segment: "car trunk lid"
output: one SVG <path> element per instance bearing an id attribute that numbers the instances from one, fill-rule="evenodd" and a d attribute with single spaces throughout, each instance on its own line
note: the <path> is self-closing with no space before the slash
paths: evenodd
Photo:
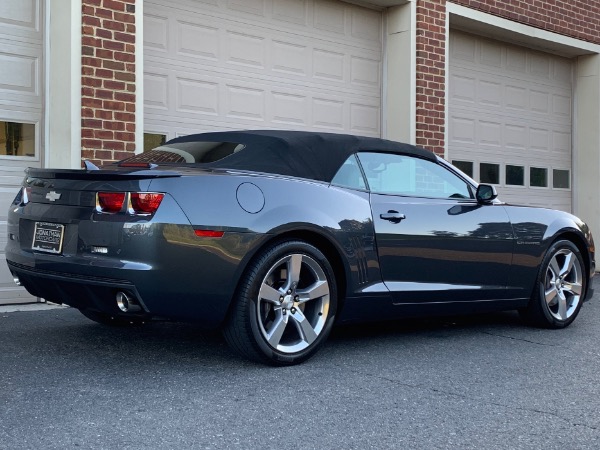
<path id="1" fill-rule="evenodd" d="M 108 169 L 90 170 L 56 169 L 44 169 L 30 168 L 26 170 L 26 175 L 23 185 L 25 192 L 20 195 L 26 197 L 26 202 L 60 205 L 77 206 L 85 206 L 96 207 L 96 192 L 143 192 L 147 190 L 152 180 L 159 178 L 172 178 L 182 176 L 175 170 L 140 169 L 112 167 Z"/>

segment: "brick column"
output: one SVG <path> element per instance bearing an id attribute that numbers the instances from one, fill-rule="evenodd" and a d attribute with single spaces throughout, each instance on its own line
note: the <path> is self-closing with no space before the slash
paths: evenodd
<path id="1" fill-rule="evenodd" d="M 132 156 L 135 150 L 135 102 L 136 98 L 135 71 L 135 0 L 82 0 L 82 159 L 88 159 L 100 164 Z"/>
<path id="2" fill-rule="evenodd" d="M 445 38 L 446 16 L 445 0 L 417 0 L 416 60 L 416 144 L 431 150 L 440 156 L 444 156 L 445 142 L 445 85 L 446 81 L 445 60 L 446 36 Z"/>

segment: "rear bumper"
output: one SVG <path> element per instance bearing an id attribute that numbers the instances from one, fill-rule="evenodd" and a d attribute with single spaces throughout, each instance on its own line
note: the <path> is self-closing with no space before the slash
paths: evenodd
<path id="1" fill-rule="evenodd" d="M 19 281 L 32 295 L 41 297 L 50 302 L 68 305 L 78 309 L 90 309 L 113 315 L 131 316 L 133 314 L 125 314 L 117 308 L 116 299 L 117 292 L 126 292 L 134 296 L 139 302 L 143 311 L 135 315 L 148 315 L 149 311 L 136 288 L 132 283 L 125 280 L 108 279 L 96 277 L 80 277 L 69 274 L 32 269 L 22 265 L 8 262 L 9 269 L 14 276 L 18 277 Z"/>
<path id="2" fill-rule="evenodd" d="M 89 309 L 120 317 L 159 317 L 182 321 L 194 322 L 205 328 L 216 328 L 223 322 L 231 300 L 231 293 L 225 293 L 210 289 L 209 284 L 202 285 L 192 280 L 188 283 L 178 283 L 174 285 L 169 282 L 169 274 L 146 270 L 134 273 L 127 270 L 118 275 L 126 276 L 130 279 L 112 278 L 80 274 L 72 267 L 64 267 L 65 272 L 52 271 L 30 267 L 8 260 L 8 266 L 13 276 L 18 277 L 20 283 L 30 293 L 53 303 L 63 304 L 79 309 Z M 124 313 L 118 308 L 116 299 L 118 292 L 123 292 L 132 297 L 141 305 L 141 311 Z"/>

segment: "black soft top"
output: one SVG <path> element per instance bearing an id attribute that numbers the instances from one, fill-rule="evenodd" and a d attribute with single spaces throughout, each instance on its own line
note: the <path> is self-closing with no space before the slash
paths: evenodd
<path id="1" fill-rule="evenodd" d="M 207 167 L 260 172 L 292 176 L 328 182 L 332 180 L 339 168 L 349 156 L 359 151 L 379 151 L 410 155 L 434 161 L 436 157 L 432 152 L 407 144 L 376 138 L 341 134 L 276 130 L 259 130 L 257 131 L 237 131 L 213 132 L 190 135 L 173 139 L 164 145 L 189 142 L 228 142 L 244 144 L 244 149 L 217 161 L 203 164 Z"/>

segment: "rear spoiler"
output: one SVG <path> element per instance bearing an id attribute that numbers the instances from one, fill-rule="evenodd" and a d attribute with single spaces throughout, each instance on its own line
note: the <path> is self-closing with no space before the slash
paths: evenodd
<path id="1" fill-rule="evenodd" d="M 123 179 L 132 180 L 143 179 L 166 178 L 178 177 L 182 176 L 179 172 L 173 171 L 150 169 L 122 168 L 116 167 L 109 169 L 94 169 L 90 170 L 80 169 L 48 169 L 34 168 L 30 167 L 25 170 L 26 176 L 34 178 L 55 179 L 88 180 L 108 180 Z"/>

